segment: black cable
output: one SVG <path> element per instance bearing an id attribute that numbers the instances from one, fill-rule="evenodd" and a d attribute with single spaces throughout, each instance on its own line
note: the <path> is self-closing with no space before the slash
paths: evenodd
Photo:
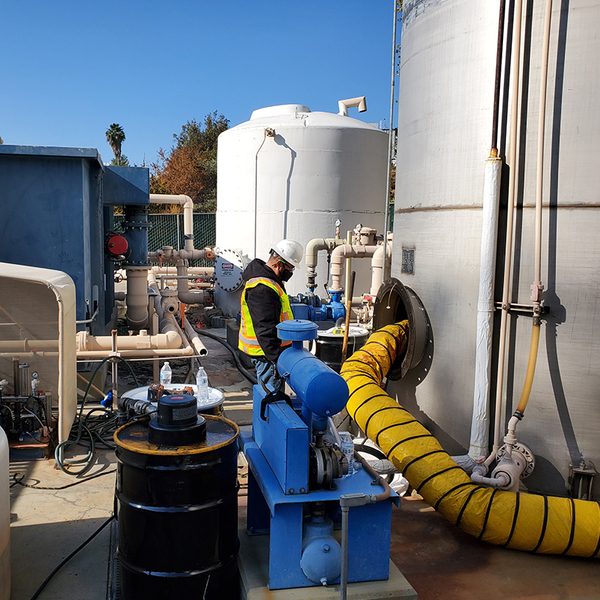
<path id="1" fill-rule="evenodd" d="M 227 348 L 230 352 L 238 369 L 245 378 L 253 384 L 257 384 L 257 380 L 255 376 L 245 369 L 241 363 L 234 348 L 227 342 L 215 334 L 210 333 L 201 329 L 193 328 L 199 334 L 204 335 L 213 339 L 217 341 Z"/>
<path id="2" fill-rule="evenodd" d="M 45 587 L 57 572 L 73 557 L 90 542 L 115 518 L 113 514 L 85 541 L 59 564 L 48 576 L 36 591 L 30 600 L 36 600 Z"/>
<path id="3" fill-rule="evenodd" d="M 23 483 L 25 476 L 22 472 L 17 472 L 13 474 L 13 482 L 9 487 L 13 487 L 17 484 L 28 488 L 42 490 L 63 490 L 92 480 L 99 477 L 116 472 L 116 468 L 111 470 L 103 472 L 93 475 L 72 483 L 57 487 L 46 487 Z M 21 479 L 17 479 L 18 475 L 20 475 Z"/>

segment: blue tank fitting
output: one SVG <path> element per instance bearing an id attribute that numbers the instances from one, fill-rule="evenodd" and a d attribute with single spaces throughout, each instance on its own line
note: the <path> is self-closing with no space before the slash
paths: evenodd
<path id="1" fill-rule="evenodd" d="M 333 535 L 333 522 L 327 517 L 313 517 L 303 525 L 303 544 L 301 560 L 300 564 L 303 572 L 308 579 L 318 584 L 330 584 L 340 576 L 341 570 L 342 549 Z"/>
<path id="2" fill-rule="evenodd" d="M 151 225 L 148 221 L 148 206 L 141 206 L 134 205 L 125 207 L 125 220 L 122 222 L 123 234 L 127 240 L 130 250 L 125 265 L 135 267 L 146 267 L 151 265 L 148 262 L 148 231 Z"/>
<path id="3" fill-rule="evenodd" d="M 311 412 L 321 417 L 327 417 L 335 415 L 345 407 L 349 394 L 348 386 L 342 377 L 321 361 L 303 348 L 303 341 L 317 338 L 317 324 L 303 320 L 292 320 L 281 323 L 277 326 L 279 339 L 292 341 L 292 347 L 284 351 L 279 357 L 277 365 L 279 373 L 285 378 L 298 397 Z"/>

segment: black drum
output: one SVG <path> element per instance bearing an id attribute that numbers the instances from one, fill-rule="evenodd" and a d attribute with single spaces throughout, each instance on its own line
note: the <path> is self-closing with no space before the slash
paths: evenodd
<path id="1" fill-rule="evenodd" d="M 177 600 L 196 598 L 238 600 L 240 592 L 237 560 L 239 548 L 237 508 L 237 462 L 239 429 L 236 424 L 221 417 L 206 415 L 206 436 L 203 441 L 180 446 L 157 445 L 149 440 L 149 418 L 127 424 L 115 432 L 116 452 L 118 463 L 116 495 L 118 531 L 118 549 L 117 597 L 121 600 Z"/>

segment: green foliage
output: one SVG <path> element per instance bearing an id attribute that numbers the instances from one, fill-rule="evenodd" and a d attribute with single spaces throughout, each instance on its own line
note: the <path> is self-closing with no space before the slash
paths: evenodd
<path id="1" fill-rule="evenodd" d="M 112 159 L 110 165 L 113 166 L 126 166 L 124 167 L 130 166 L 129 160 L 127 156 L 122 154 L 121 154 L 119 159 L 115 158 Z"/>
<path id="2" fill-rule="evenodd" d="M 184 194 L 191 197 L 198 212 L 214 212 L 216 208 L 217 156 L 217 140 L 219 135 L 228 128 L 229 120 L 215 111 L 206 116 L 202 125 L 195 120 L 188 121 L 182 128 L 181 133 L 172 135 L 175 143 L 170 151 L 159 150 L 157 162 L 150 164 L 151 172 L 150 183 L 151 193 L 161 194 Z M 157 210 L 166 210 L 158 206 Z"/>

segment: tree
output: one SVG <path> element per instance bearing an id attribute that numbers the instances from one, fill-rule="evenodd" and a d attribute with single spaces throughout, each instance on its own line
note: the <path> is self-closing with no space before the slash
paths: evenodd
<path id="1" fill-rule="evenodd" d="M 206 116 L 202 125 L 194 120 L 188 121 L 182 128 L 181 133 L 172 135 L 175 143 L 170 151 L 159 150 L 157 162 L 151 164 L 151 193 L 185 194 L 191 197 L 197 209 L 204 212 L 212 212 L 216 210 L 217 150 L 217 141 L 219 134 L 228 129 L 229 120 L 216 111 Z"/>
<path id="2" fill-rule="evenodd" d="M 111 161 L 111 166 L 130 166 L 129 160 L 127 156 L 123 154 L 122 153 L 118 161 L 115 157 Z"/>
<path id="3" fill-rule="evenodd" d="M 124 166 L 121 151 L 121 147 L 126 138 L 125 134 L 122 128 L 119 124 L 113 123 L 106 132 L 106 139 L 114 154 L 114 160 L 110 163 L 116 166 Z"/>

